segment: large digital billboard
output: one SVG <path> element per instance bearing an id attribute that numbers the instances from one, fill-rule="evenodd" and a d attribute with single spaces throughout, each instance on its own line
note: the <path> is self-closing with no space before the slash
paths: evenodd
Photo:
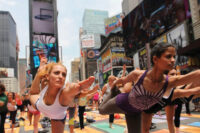
<path id="1" fill-rule="evenodd" d="M 162 34 L 168 31 L 174 27 L 178 24 L 182 22 L 186 19 L 190 17 L 189 7 L 188 2 L 188 0 L 145 0 L 132 11 L 123 19 L 123 32 L 125 40 L 125 45 L 126 54 L 128 54 L 128 56 L 132 56 L 135 51 L 143 47 L 144 47 L 145 43 L 150 42 L 150 41 L 155 39 L 161 35 Z"/>
<path id="2" fill-rule="evenodd" d="M 55 37 L 51 36 L 41 35 L 34 35 L 33 38 L 32 49 L 33 55 L 32 59 L 33 57 L 34 68 L 35 68 L 39 67 L 40 63 L 40 59 L 43 57 L 46 57 L 48 60 L 48 62 L 57 62 L 57 48 L 56 41 Z"/>
<path id="3" fill-rule="evenodd" d="M 53 4 L 49 2 L 38 1 L 34 1 L 34 0 L 32 2 L 32 32 L 38 34 L 46 34 L 46 33 L 50 34 L 54 34 L 54 15 Z"/>

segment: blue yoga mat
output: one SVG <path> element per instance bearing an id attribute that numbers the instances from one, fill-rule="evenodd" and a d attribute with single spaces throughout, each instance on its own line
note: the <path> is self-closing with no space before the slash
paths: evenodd
<path id="1" fill-rule="evenodd" d="M 200 127 L 200 122 L 194 122 L 187 125 L 193 126 Z"/>
<path id="2" fill-rule="evenodd" d="M 119 126 L 115 124 L 112 125 L 113 128 L 109 128 L 109 123 L 103 122 L 99 123 L 95 123 L 90 125 L 92 126 L 107 132 L 110 133 L 123 133 L 124 131 L 124 127 L 120 126 Z"/>

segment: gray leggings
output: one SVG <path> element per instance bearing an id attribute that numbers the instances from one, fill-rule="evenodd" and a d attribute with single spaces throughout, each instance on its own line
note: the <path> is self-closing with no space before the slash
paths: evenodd
<path id="1" fill-rule="evenodd" d="M 141 133 L 141 113 L 131 114 L 126 114 L 125 111 L 124 111 L 117 106 L 116 101 L 116 97 L 117 96 L 113 97 L 112 93 L 113 92 L 109 93 L 107 97 L 105 98 L 101 104 L 100 103 L 99 110 L 100 114 L 104 114 L 102 115 L 109 114 L 118 113 L 125 114 L 126 121 L 128 130 L 128 133 Z"/>

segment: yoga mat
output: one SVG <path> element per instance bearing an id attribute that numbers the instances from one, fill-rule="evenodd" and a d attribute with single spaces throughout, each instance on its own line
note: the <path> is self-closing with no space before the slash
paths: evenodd
<path id="1" fill-rule="evenodd" d="M 114 128 L 109 128 L 109 123 L 103 122 L 99 123 L 95 123 L 90 125 L 92 126 L 107 132 L 110 133 L 123 133 L 124 131 L 124 127 L 119 126 L 114 124 L 111 126 Z"/>

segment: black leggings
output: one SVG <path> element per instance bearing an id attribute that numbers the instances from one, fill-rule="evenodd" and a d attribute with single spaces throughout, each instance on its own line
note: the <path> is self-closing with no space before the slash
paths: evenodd
<path id="1" fill-rule="evenodd" d="M 0 133 L 5 133 L 4 126 L 5 121 L 7 112 L 3 112 L 1 113 L 0 114 Z"/>
<path id="2" fill-rule="evenodd" d="M 15 111 L 10 111 L 10 119 L 12 122 L 12 124 L 15 124 L 16 118 L 17 110 Z"/>
<path id="3" fill-rule="evenodd" d="M 114 114 L 110 114 L 109 117 L 109 123 L 113 123 L 114 121 Z"/>
<path id="4" fill-rule="evenodd" d="M 175 127 L 178 127 L 179 129 L 180 125 L 180 116 L 182 109 L 182 103 L 178 103 L 180 104 L 177 104 L 177 107 L 175 111 L 175 116 L 174 121 Z"/>
<path id="5" fill-rule="evenodd" d="M 85 110 L 85 106 L 79 106 L 79 111 L 78 109 L 79 115 L 79 116 L 80 129 L 83 129 L 84 127 L 84 117 L 83 117 Z"/>
<path id="6" fill-rule="evenodd" d="M 102 103 L 100 104 L 99 109 L 100 114 L 111 114 L 118 113 L 125 114 L 127 126 L 128 128 L 128 133 L 141 133 L 141 113 L 130 114 L 126 114 L 125 111 L 124 111 L 117 106 L 116 101 L 116 97 L 117 96 L 113 97 L 112 93 L 109 93 L 108 95 Z"/>

